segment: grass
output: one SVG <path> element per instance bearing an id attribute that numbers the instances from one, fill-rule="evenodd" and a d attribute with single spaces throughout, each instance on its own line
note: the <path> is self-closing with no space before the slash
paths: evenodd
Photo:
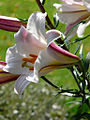
<path id="1" fill-rule="evenodd" d="M 33 83 L 26 88 L 23 98 L 19 99 L 19 97 L 15 94 L 13 90 L 14 86 L 14 82 L 7 84 L 4 85 L 0 87 L 0 120 L 46 120 L 50 120 L 52 117 L 52 120 L 70 120 L 70 117 L 74 115 L 77 111 L 78 105 L 77 103 L 72 103 L 74 104 L 68 103 L 71 99 L 73 101 L 77 99 L 73 98 L 69 98 L 65 96 L 60 95 L 56 96 L 57 92 L 56 93 L 55 89 L 48 85 L 41 79 L 39 84 L 33 84 Z M 29 15 L 36 11 L 39 11 L 39 9 L 35 1 L 33 0 L 18 0 L 20 1 L 15 0 L 11 1 L 12 0 L 2 0 L 4 1 L 0 1 L 0 14 L 6 16 L 10 16 L 15 17 L 28 19 Z M 59 86 L 63 86 L 63 88 L 75 88 L 77 87 L 75 82 L 70 72 L 66 69 L 61 69 L 63 70 L 57 70 L 50 73 L 45 76 L 52 81 L 55 84 Z M 0 60 L 5 60 L 5 55 L 7 48 L 14 45 L 15 44 L 14 33 L 11 33 L 6 31 L 0 30 Z M 52 21 L 53 21 L 53 19 L 52 15 L 56 12 L 55 8 L 52 6 L 54 2 L 58 2 L 59 4 L 59 1 L 55 0 L 49 2 L 48 0 L 47 1 L 45 5 L 45 8 Z M 85 46 L 84 49 L 84 56 L 86 56 L 86 54 L 89 50 L 90 52 L 90 45 L 89 38 L 88 38 L 84 41 L 83 42 Z M 58 28 L 60 30 L 63 32 L 64 32 L 65 28 L 65 24 L 63 28 L 63 24 L 60 24 Z M 72 45 L 70 49 L 71 50 L 73 54 L 75 47 L 77 46 L 75 44 L 72 48 Z M 89 26 L 86 30 L 86 33 L 89 32 L 90 27 Z M 72 111 L 73 109 L 73 113 Z"/>

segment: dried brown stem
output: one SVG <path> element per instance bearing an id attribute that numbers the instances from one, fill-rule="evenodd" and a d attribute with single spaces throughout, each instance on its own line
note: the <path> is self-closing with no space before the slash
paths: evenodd
<path id="1" fill-rule="evenodd" d="M 36 0 L 37 3 L 39 7 L 43 14 L 44 13 L 46 12 L 40 1 L 41 0 Z M 55 29 L 55 28 L 51 22 L 47 14 L 46 18 L 47 22 L 51 29 Z"/>

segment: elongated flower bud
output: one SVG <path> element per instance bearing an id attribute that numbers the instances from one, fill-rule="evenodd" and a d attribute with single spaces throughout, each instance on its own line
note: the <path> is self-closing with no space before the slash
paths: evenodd
<path id="1" fill-rule="evenodd" d="M 0 16 L 0 29 L 12 32 L 17 32 L 21 26 L 21 25 L 26 26 L 26 23 L 21 22 L 19 19 L 10 17 L 2 16 Z"/>
<path id="2" fill-rule="evenodd" d="M 2 61 L 0 61 L 0 84 L 2 84 L 10 82 L 15 80 L 20 76 L 18 75 L 14 75 L 10 73 L 3 71 L 3 67 L 5 67 L 6 63 Z"/>

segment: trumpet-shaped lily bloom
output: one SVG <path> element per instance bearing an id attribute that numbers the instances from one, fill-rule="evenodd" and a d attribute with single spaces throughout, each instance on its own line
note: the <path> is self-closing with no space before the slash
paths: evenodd
<path id="1" fill-rule="evenodd" d="M 5 16 L 0 16 L 0 29 L 13 32 L 16 32 L 20 29 L 21 25 L 25 26 L 27 25 L 19 20 L 19 19 Z"/>
<path id="2" fill-rule="evenodd" d="M 31 82 L 37 83 L 39 81 L 39 77 L 53 70 L 58 68 L 62 68 L 67 67 L 71 65 L 76 64 L 80 61 L 80 58 L 68 52 L 63 49 L 58 47 L 53 41 L 61 37 L 62 33 L 60 31 L 56 30 L 50 30 L 45 33 L 45 21 L 46 13 L 36 12 L 37 13 L 33 13 L 28 20 L 27 27 L 21 26 L 20 30 L 15 34 L 16 44 L 8 49 L 6 55 L 6 61 L 7 65 L 3 68 L 4 71 L 9 72 L 15 74 L 21 74 L 19 78 L 17 80 L 15 86 L 15 92 L 18 94 L 22 94 L 26 86 Z"/>
<path id="3" fill-rule="evenodd" d="M 90 0 L 77 0 L 79 1 L 75 0 L 61 0 L 65 3 L 63 4 L 54 4 L 54 5 L 58 11 L 59 18 L 61 22 L 67 24 L 67 29 L 66 33 L 67 35 L 69 31 L 77 24 L 83 20 L 87 19 L 88 18 L 87 22 L 85 22 L 87 23 L 83 25 L 81 22 L 81 24 L 78 31 L 77 32 L 78 36 L 80 37 L 84 36 L 83 35 L 84 30 L 83 31 L 83 32 L 81 32 L 83 28 L 84 29 L 87 27 L 87 25 L 90 25 L 90 17 L 89 19 L 90 13 Z M 76 33 L 76 28 L 72 33 L 74 33 L 72 34 Z"/>
<path id="4" fill-rule="evenodd" d="M 10 82 L 15 80 L 20 76 L 18 75 L 14 75 L 10 73 L 8 73 L 4 71 L 3 70 L 3 69 L 6 65 L 6 63 L 2 61 L 0 61 L 0 84 L 2 84 Z"/>

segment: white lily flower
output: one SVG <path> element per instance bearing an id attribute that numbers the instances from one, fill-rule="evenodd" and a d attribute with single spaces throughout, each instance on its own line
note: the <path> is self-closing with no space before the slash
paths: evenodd
<path id="1" fill-rule="evenodd" d="M 27 24 L 27 26 L 25 29 L 22 25 L 19 31 L 15 34 L 16 43 L 17 44 L 7 50 L 6 58 L 6 62 L 7 64 L 4 68 L 3 70 L 14 74 L 21 74 L 19 78 L 17 80 L 15 86 L 15 91 L 16 93 L 21 95 L 23 92 L 26 86 L 31 82 L 38 83 L 39 79 L 39 77 L 53 70 L 58 68 L 62 68 L 75 64 L 79 62 L 80 58 L 58 47 L 53 41 L 61 37 L 62 33 L 60 31 L 56 30 L 50 30 L 45 33 L 45 21 L 46 13 L 36 12 L 37 13 L 33 13 L 30 17 Z"/>
<path id="2" fill-rule="evenodd" d="M 90 17 L 89 19 L 90 13 L 90 0 L 77 0 L 79 1 L 73 0 L 61 0 L 65 2 L 65 4 L 57 4 L 55 3 L 54 5 L 58 11 L 59 19 L 61 22 L 67 24 L 67 28 L 66 28 L 67 30 L 65 34 L 67 35 L 70 30 L 78 23 L 85 19 L 89 18 L 88 22 L 89 20 L 89 23 L 87 25 L 83 25 L 81 22 L 79 29 L 80 28 L 77 32 L 78 33 L 78 37 L 82 37 L 82 34 L 87 26 L 88 25 L 89 25 L 90 21 Z M 71 35 L 72 33 L 71 38 L 73 34 L 74 35 L 76 32 L 77 28 L 71 33 Z M 81 32 L 83 28 L 84 28 L 83 32 Z"/>

